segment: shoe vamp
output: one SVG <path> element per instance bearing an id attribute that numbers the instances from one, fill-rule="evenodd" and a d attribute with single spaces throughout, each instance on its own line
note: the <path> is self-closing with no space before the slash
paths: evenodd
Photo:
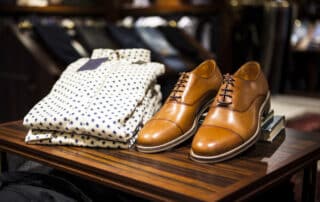
<path id="1" fill-rule="evenodd" d="M 189 130 L 192 126 L 193 122 L 199 111 L 201 104 L 202 103 L 198 103 L 193 105 L 188 105 L 179 103 L 171 102 L 173 103 L 168 103 L 152 118 L 154 119 L 167 120 L 176 124 L 185 132 Z"/>
<path id="2" fill-rule="evenodd" d="M 262 98 L 258 97 L 247 110 L 241 111 L 233 110 L 227 107 L 215 107 L 211 108 L 203 124 L 207 126 L 215 126 L 227 129 L 239 135 L 245 140 L 249 139 L 256 131 L 258 126 L 258 122 L 260 118 L 259 115 L 260 108 L 263 102 Z"/>

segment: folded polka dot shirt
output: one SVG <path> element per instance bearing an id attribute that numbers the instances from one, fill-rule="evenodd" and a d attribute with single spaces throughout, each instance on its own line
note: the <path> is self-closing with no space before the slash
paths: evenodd
<path id="1" fill-rule="evenodd" d="M 143 49 L 124 49 L 120 50 L 102 49 L 98 49 L 93 51 L 91 58 L 82 58 L 69 65 L 55 84 L 49 94 L 33 107 L 25 117 L 23 124 L 31 129 L 26 136 L 26 143 L 76 145 L 81 146 L 119 148 L 128 148 L 134 143 L 137 132 L 140 128 L 160 107 L 161 95 L 160 86 L 156 84 L 156 78 L 164 73 L 164 67 L 161 63 L 150 62 L 150 51 Z"/>

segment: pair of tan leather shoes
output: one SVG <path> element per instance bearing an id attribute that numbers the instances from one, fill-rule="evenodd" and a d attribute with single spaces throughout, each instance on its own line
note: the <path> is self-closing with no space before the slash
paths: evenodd
<path id="1" fill-rule="evenodd" d="M 149 153 L 159 152 L 170 149 L 191 137 L 194 136 L 191 149 L 190 156 L 195 161 L 204 163 L 217 162 L 228 159 L 242 152 L 251 146 L 259 139 L 260 127 L 263 118 L 268 112 L 270 108 L 270 95 L 267 82 L 259 64 L 255 62 L 249 62 L 243 65 L 235 74 L 222 76 L 219 69 L 214 60 L 207 60 L 201 64 L 191 72 L 182 74 L 171 94 L 162 107 L 154 116 L 150 121 L 148 121 L 138 135 L 137 144 L 138 151 Z M 209 108 L 208 114 L 198 130 L 200 116 Z"/>

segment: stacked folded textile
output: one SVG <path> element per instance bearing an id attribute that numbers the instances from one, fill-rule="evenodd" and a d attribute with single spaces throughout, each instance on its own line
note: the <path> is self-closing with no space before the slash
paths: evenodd
<path id="1" fill-rule="evenodd" d="M 161 98 L 160 86 L 156 84 L 156 78 L 165 72 L 164 67 L 161 63 L 150 62 L 150 51 L 143 49 L 123 49 L 119 50 L 103 49 L 95 49 L 90 59 L 82 58 L 69 65 L 55 84 L 49 94 L 33 107 L 29 113 L 25 116 L 23 124 L 30 129 L 25 140 L 28 143 L 39 144 L 51 144 L 85 146 L 93 147 L 116 148 L 129 148 L 135 141 L 137 132 L 140 128 L 161 106 Z"/>

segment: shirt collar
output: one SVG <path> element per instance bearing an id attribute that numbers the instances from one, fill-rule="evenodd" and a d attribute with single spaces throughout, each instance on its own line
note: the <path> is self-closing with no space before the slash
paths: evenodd
<path id="1" fill-rule="evenodd" d="M 108 60 L 124 60 L 133 63 L 141 62 L 145 62 L 147 63 L 151 61 L 150 56 L 150 51 L 146 49 L 119 49 L 115 50 L 111 49 L 95 49 L 92 54 L 91 57 L 91 59 L 105 58 L 108 58 Z"/>

